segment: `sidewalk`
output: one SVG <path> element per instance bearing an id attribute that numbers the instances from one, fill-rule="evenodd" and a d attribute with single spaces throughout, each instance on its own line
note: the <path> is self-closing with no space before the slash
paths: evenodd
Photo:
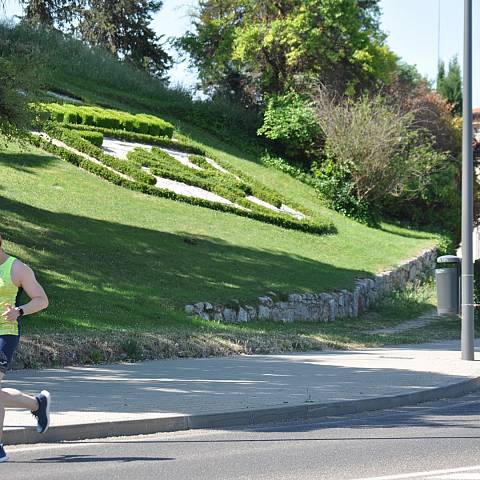
<path id="1" fill-rule="evenodd" d="M 271 421 L 313 418 L 391 407 L 458 395 L 480 388 L 480 363 L 460 361 L 459 342 L 446 342 L 440 344 L 416 345 L 349 351 L 314 352 L 300 354 L 245 356 L 222 358 L 166 360 L 90 367 L 72 367 L 37 371 L 29 370 L 10 372 L 2 386 L 21 389 L 26 392 L 37 392 L 46 387 L 52 394 L 52 425 L 48 433 L 42 436 L 36 433 L 30 412 L 10 410 L 6 413 L 4 443 L 33 443 L 41 441 L 66 440 L 178 430 L 193 428 L 239 426 Z"/>

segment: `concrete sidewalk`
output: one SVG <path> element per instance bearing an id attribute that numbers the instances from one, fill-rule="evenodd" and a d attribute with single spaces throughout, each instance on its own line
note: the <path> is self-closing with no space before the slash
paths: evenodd
<path id="1" fill-rule="evenodd" d="M 45 388 L 52 393 L 52 425 L 47 435 L 38 435 L 33 427 L 33 419 L 27 411 L 7 410 L 5 422 L 4 440 L 7 444 L 103 437 L 113 435 L 127 435 L 194 428 L 238 426 L 271 421 L 312 418 L 385 408 L 460 395 L 480 388 L 480 363 L 460 361 L 459 342 L 348 351 L 315 352 L 303 354 L 244 356 L 221 358 L 167 360 L 89 367 L 73 367 L 35 371 L 29 370 L 10 372 L 3 386 L 33 393 Z"/>

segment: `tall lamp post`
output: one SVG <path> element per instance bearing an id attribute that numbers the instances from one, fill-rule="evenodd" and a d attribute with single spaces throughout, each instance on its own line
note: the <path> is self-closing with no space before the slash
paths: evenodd
<path id="1" fill-rule="evenodd" d="M 473 172 L 472 126 L 472 0 L 464 0 L 464 52 L 463 75 L 463 134 L 462 157 L 462 242 L 461 309 L 462 317 L 461 338 L 462 360 L 474 360 L 474 316 L 473 293 Z"/>

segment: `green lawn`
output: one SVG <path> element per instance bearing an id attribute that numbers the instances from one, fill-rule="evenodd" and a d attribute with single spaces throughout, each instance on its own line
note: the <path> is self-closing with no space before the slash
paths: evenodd
<path id="1" fill-rule="evenodd" d="M 256 221 L 164 199 L 151 197 L 117 187 L 81 170 L 30 147 L 22 149 L 12 144 L 0 154 L 0 175 L 3 180 L 0 195 L 0 219 L 8 251 L 32 265 L 49 293 L 52 306 L 44 313 L 24 323 L 26 331 L 68 332 L 77 329 L 85 330 L 136 329 L 153 332 L 172 326 L 190 328 L 191 321 L 184 319 L 181 309 L 187 303 L 203 300 L 217 301 L 250 300 L 271 290 L 281 293 L 315 291 L 352 287 L 355 277 L 370 275 L 414 255 L 437 240 L 430 234 L 385 225 L 382 230 L 368 228 L 320 206 L 312 189 L 281 173 L 230 155 L 229 160 L 258 178 L 262 178 L 283 194 L 292 195 L 309 208 L 317 210 L 334 221 L 339 234 L 322 236 L 287 230 Z"/>
<path id="2" fill-rule="evenodd" d="M 8 40 L 33 42 L 45 68 L 39 75 L 44 86 L 82 97 L 86 102 L 138 113 L 155 114 L 174 124 L 177 134 L 185 135 L 225 161 L 309 210 L 314 216 L 334 223 L 337 233 L 323 236 L 288 230 L 240 216 L 138 193 L 116 186 L 34 148 L 0 141 L 0 232 L 6 237 L 5 250 L 31 265 L 49 294 L 50 306 L 46 312 L 24 320 L 24 334 L 18 359 L 25 366 L 45 366 L 114 360 L 289 351 L 328 347 L 345 348 L 458 336 L 458 320 L 449 318 L 437 326 L 398 336 L 367 336 L 365 330 L 401 323 L 433 308 L 432 288 L 391 297 L 365 317 L 329 323 L 302 323 L 287 325 L 270 322 L 255 322 L 243 325 L 218 324 L 184 316 L 183 305 L 199 301 L 226 302 L 233 300 L 250 301 L 273 290 L 278 293 L 317 292 L 353 287 L 355 277 L 364 277 L 391 267 L 440 241 L 437 235 L 384 223 L 377 230 L 357 223 L 323 206 L 312 188 L 283 173 L 260 164 L 262 150 L 254 136 L 256 116 L 224 103 L 192 102 L 184 92 L 166 89 L 158 81 L 77 42 L 52 33 L 22 28 L 11 30 L 2 26 L 0 36 Z M 45 94 L 39 100 L 54 101 Z"/>

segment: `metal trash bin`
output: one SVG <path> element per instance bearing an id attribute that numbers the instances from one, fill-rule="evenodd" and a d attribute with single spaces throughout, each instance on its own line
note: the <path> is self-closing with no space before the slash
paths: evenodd
<path id="1" fill-rule="evenodd" d="M 438 258 L 435 273 L 437 297 L 437 313 L 440 315 L 445 315 L 460 314 L 460 292 L 461 258 L 451 255 L 446 255 Z"/>

